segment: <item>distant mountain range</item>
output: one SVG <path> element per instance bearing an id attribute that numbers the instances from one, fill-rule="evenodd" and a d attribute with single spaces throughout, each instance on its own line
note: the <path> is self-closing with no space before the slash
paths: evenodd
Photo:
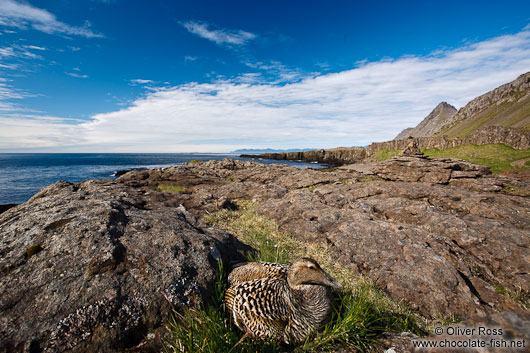
<path id="1" fill-rule="evenodd" d="M 521 75 L 516 79 L 474 99 L 458 111 L 452 106 L 445 102 L 440 103 L 424 120 L 414 128 L 408 128 L 402 131 L 394 140 L 405 139 L 409 137 L 426 137 L 446 135 L 450 138 L 465 138 L 480 129 L 492 126 L 520 129 L 530 132 L 530 72 Z"/>

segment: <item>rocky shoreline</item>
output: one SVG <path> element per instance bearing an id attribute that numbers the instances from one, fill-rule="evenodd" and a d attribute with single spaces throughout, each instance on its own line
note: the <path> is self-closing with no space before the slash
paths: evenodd
<path id="1" fill-rule="evenodd" d="M 341 265 L 375 280 L 378 287 L 396 301 L 405 303 L 427 319 L 449 317 L 467 321 L 470 326 L 482 322 L 495 322 L 512 335 L 530 340 L 529 294 L 530 290 L 530 196 L 530 182 L 491 174 L 487 168 L 459 160 L 425 158 L 416 150 L 383 162 L 359 163 L 323 171 L 232 160 L 213 161 L 160 169 L 131 171 L 114 180 L 95 180 L 74 184 L 61 181 L 43 189 L 27 202 L 9 209 L 0 215 L 0 352 L 88 352 L 159 351 L 165 330 L 165 321 L 172 309 L 209 299 L 216 279 L 218 258 L 228 264 L 242 260 L 247 247 L 230 234 L 202 223 L 203 216 L 234 206 L 233 200 L 247 200 L 256 205 L 256 211 L 279 224 L 280 228 L 298 240 L 325 247 Z M 159 185 L 173 185 L 176 192 L 160 191 Z"/>
<path id="2" fill-rule="evenodd" d="M 419 148 L 436 148 L 441 150 L 466 144 L 484 145 L 489 144 L 501 143 L 516 149 L 530 149 L 530 131 L 508 128 L 497 126 L 492 126 L 479 129 L 471 135 L 464 138 L 448 138 L 447 136 L 431 137 L 421 137 L 400 139 L 384 142 L 379 142 L 373 143 L 365 148 L 360 147 L 350 148 L 338 148 L 327 150 L 322 149 L 313 151 L 293 152 L 267 153 L 256 155 L 241 155 L 241 157 L 252 158 L 260 158 L 276 160 L 298 160 L 308 162 L 317 162 L 337 166 L 361 162 L 372 159 L 377 152 L 384 150 L 401 150 L 407 147 L 411 140 L 415 141 Z"/>

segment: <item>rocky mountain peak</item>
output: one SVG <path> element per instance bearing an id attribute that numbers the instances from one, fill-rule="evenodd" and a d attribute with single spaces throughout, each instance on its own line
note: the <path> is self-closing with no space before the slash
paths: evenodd
<path id="1" fill-rule="evenodd" d="M 431 136 L 435 134 L 442 126 L 446 125 L 449 121 L 456 113 L 457 109 L 453 106 L 444 101 L 438 104 L 434 109 L 419 125 L 414 128 L 408 128 L 402 131 L 394 140 L 404 139 L 410 137 L 422 137 Z"/>

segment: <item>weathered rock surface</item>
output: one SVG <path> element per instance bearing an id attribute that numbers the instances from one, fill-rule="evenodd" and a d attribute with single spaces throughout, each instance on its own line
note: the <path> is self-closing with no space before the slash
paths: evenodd
<path id="1" fill-rule="evenodd" d="M 43 189 L 26 203 L 6 211 L 0 218 L 0 352 L 64 352 L 116 352 L 140 345 L 140 351 L 158 350 L 161 333 L 173 306 L 189 305 L 202 297 L 207 298 L 216 279 L 217 259 L 221 257 L 227 259 L 237 257 L 235 242 L 231 236 L 223 232 L 196 228 L 193 224 L 193 216 L 182 207 L 167 206 L 153 198 L 152 192 L 109 181 L 88 181 L 78 184 L 60 182 Z"/>
<path id="2" fill-rule="evenodd" d="M 443 328 L 441 335 L 427 337 L 416 340 L 426 342 L 436 342 L 438 348 L 414 348 L 411 344 L 410 347 L 414 353 L 431 353 L 454 352 L 479 353 L 486 352 L 497 353 L 530 352 L 530 314 L 522 312 L 512 312 L 508 311 L 494 314 L 487 317 L 470 320 Z"/>
<path id="3" fill-rule="evenodd" d="M 516 185 L 521 189 L 528 189 L 527 182 L 491 175 L 488 169 L 461 160 L 433 159 L 400 156 L 386 162 L 348 165 L 331 172 L 297 169 L 283 165 L 266 166 L 251 162 L 233 161 L 211 162 L 160 171 L 150 171 L 153 175 L 145 178 L 141 185 L 150 185 L 150 180 L 182 183 L 186 180 L 194 180 L 188 192 L 172 196 L 197 216 L 216 209 L 224 196 L 233 199 L 252 199 L 263 203 L 258 211 L 278 221 L 282 229 L 302 240 L 326 245 L 341 263 L 377 279 L 381 287 L 395 299 L 405 301 L 427 316 L 452 315 L 464 318 L 505 310 L 513 310 L 521 307 L 517 301 L 498 292 L 528 293 L 530 280 L 530 259 L 528 255 L 530 227 L 530 198 L 506 195 L 505 185 Z M 140 172 L 131 172 L 118 179 L 125 183 L 136 183 Z"/>
<path id="4" fill-rule="evenodd" d="M 222 160 L 162 169 L 130 171 L 115 181 L 93 181 L 77 184 L 60 183 L 43 190 L 27 203 L 8 210 L 0 218 L 1 245 L 0 278 L 1 341 L 5 351 L 34 345 L 45 351 L 61 351 L 71 346 L 74 351 L 93 351 L 102 348 L 112 351 L 144 344 L 146 335 L 161 325 L 170 307 L 165 296 L 175 305 L 185 304 L 208 292 L 215 275 L 215 257 L 236 257 L 237 242 L 222 232 L 204 229 L 199 218 L 222 208 L 234 208 L 232 200 L 243 199 L 259 202 L 258 212 L 277 221 L 282 229 L 298 239 L 324 246 L 341 264 L 373 278 L 383 290 L 396 300 L 407 303 L 427 317 L 455 316 L 464 319 L 485 317 L 503 311 L 527 311 L 530 286 L 530 197 L 510 195 L 511 189 L 530 190 L 530 182 L 492 175 L 487 168 L 458 160 L 440 159 L 430 160 L 413 154 L 382 162 L 347 165 L 327 172 L 242 161 Z M 158 184 L 181 186 L 180 192 L 157 192 Z"/>

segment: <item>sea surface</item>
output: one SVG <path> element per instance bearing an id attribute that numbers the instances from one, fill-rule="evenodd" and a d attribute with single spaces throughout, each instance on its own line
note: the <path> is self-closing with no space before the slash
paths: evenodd
<path id="1" fill-rule="evenodd" d="M 78 182 L 91 179 L 115 179 L 115 173 L 122 170 L 159 168 L 179 165 L 194 160 L 206 161 L 211 160 L 221 160 L 225 158 L 244 160 L 254 160 L 265 164 L 278 163 L 288 164 L 300 168 L 310 167 L 316 169 L 323 167 L 325 165 L 293 161 L 277 161 L 257 159 L 240 158 L 238 154 L 210 154 L 158 153 L 154 154 L 132 153 L 124 153 L 100 154 L 94 153 L 76 154 L 43 153 L 31 154 L 0 154 L 0 204 L 21 203 L 26 201 L 43 187 L 54 183 L 59 180 L 63 180 L 71 182 Z"/>

